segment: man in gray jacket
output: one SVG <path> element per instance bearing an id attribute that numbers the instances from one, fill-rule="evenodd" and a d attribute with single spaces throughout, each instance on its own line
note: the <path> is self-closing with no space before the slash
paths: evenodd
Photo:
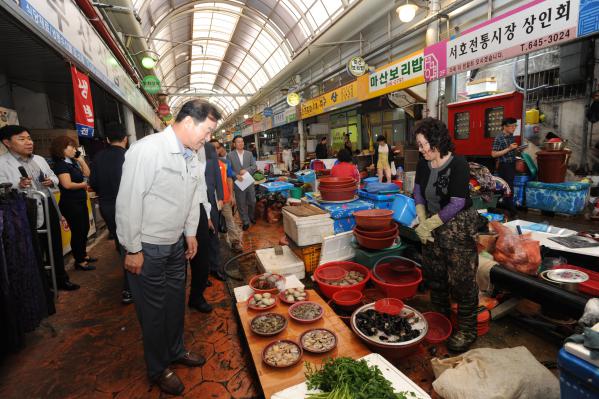
<path id="1" fill-rule="evenodd" d="M 236 174 L 238 182 L 243 180 L 243 176 L 247 171 L 251 176 L 256 172 L 257 168 L 255 160 L 251 152 L 244 150 L 244 139 L 240 136 L 236 136 L 233 140 L 234 149 L 228 154 L 228 158 L 231 163 L 232 170 Z M 234 183 L 234 192 L 237 205 L 243 225 L 243 231 L 247 230 L 250 226 L 250 222 L 255 224 L 255 216 L 254 216 L 256 200 L 254 185 L 252 184 L 243 191 Z"/>
<path id="2" fill-rule="evenodd" d="M 196 231 L 200 216 L 200 166 L 196 153 L 211 137 L 221 113 L 210 104 L 200 100 L 192 100 L 183 105 L 173 125 L 162 132 L 148 136 L 134 144 L 126 154 L 121 181 L 116 202 L 116 222 L 118 239 L 127 252 L 124 262 L 142 331 L 145 361 L 149 378 L 168 394 L 179 395 L 185 390 L 182 382 L 169 367 L 174 362 L 190 367 L 198 367 L 206 363 L 204 358 L 185 349 L 183 341 L 185 303 L 186 260 L 193 258 L 197 250 Z"/>

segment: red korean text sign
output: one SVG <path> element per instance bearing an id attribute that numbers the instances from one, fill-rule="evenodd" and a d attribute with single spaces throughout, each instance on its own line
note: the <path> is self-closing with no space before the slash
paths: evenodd
<path id="1" fill-rule="evenodd" d="M 94 112 L 90 84 L 88 76 L 78 71 L 74 65 L 71 65 L 71 71 L 73 87 L 75 112 L 75 122 L 78 134 L 78 136 L 92 138 L 94 133 Z"/>

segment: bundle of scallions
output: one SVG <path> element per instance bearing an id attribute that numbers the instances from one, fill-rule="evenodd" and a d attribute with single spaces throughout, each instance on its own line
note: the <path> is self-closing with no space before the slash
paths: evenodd
<path id="1" fill-rule="evenodd" d="M 328 358 L 320 368 L 305 362 L 307 386 L 309 390 L 318 390 L 322 392 L 309 394 L 306 399 L 417 399 L 415 392 L 395 392 L 390 381 L 384 378 L 378 366 L 369 366 L 365 360 L 356 360 L 345 357 L 332 359 Z"/>

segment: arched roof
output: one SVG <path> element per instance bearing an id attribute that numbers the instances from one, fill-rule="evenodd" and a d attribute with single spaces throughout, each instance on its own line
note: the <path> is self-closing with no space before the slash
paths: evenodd
<path id="1" fill-rule="evenodd" d="M 290 62 L 296 52 L 332 23 L 354 0 L 222 0 L 218 1 L 198 0 L 132 0 L 142 22 L 142 30 L 148 39 L 148 45 L 160 55 L 157 70 L 164 86 L 172 92 L 198 91 L 222 94 L 254 94 L 282 70 Z M 218 104 L 226 116 L 247 102 L 245 97 L 210 97 L 210 101 Z M 180 103 L 176 96 L 171 96 L 170 104 Z"/>

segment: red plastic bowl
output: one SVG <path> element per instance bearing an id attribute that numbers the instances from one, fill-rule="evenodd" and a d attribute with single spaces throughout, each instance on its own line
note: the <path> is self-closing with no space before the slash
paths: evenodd
<path id="1" fill-rule="evenodd" d="M 375 310 L 379 312 L 384 313 L 391 315 L 399 315 L 404 307 L 404 302 L 396 298 L 383 298 L 376 301 L 374 306 Z"/>
<path id="2" fill-rule="evenodd" d="M 277 297 L 273 295 L 272 298 L 276 300 L 274 302 L 273 304 L 263 308 L 256 306 L 250 304 L 251 299 L 252 301 L 253 296 L 253 295 L 249 297 L 247 301 L 247 305 L 249 309 L 257 311 L 264 311 L 272 309 L 277 305 Z"/>
<path id="3" fill-rule="evenodd" d="M 307 352 L 321 354 L 319 353 L 324 353 L 328 352 L 332 350 L 337 346 L 338 342 L 338 338 L 336 334 L 332 331 L 328 329 L 324 328 L 316 328 L 305 331 L 300 335 L 299 342 L 302 347 L 303 350 Z M 325 331 L 329 333 L 334 337 L 335 341 L 333 346 L 325 350 L 321 350 L 319 351 L 311 349 L 304 345 L 304 336 L 315 330 L 320 330 Z"/>
<path id="4" fill-rule="evenodd" d="M 297 301 L 291 302 L 287 301 L 286 296 L 285 294 L 287 290 L 284 290 L 280 292 L 278 296 L 279 300 L 283 303 L 290 305 L 301 302 L 309 300 L 309 293 L 306 291 L 304 291 L 306 295 L 306 299 L 305 299 L 302 301 Z"/>
<path id="5" fill-rule="evenodd" d="M 383 209 L 372 209 L 368 210 L 365 210 L 357 211 L 353 213 L 354 217 L 363 218 L 392 218 L 393 214 L 393 210 Z"/>
<path id="6" fill-rule="evenodd" d="M 315 272 L 322 281 L 327 282 L 339 281 L 346 277 L 348 271 L 340 267 L 328 267 L 330 268 L 318 269 Z"/>
<path id="7" fill-rule="evenodd" d="M 262 273 L 251 278 L 248 284 L 253 291 L 258 294 L 269 293 L 273 294 L 273 296 L 277 295 L 279 293 L 279 289 L 275 287 L 276 288 L 268 289 L 263 289 L 255 288 L 254 284 L 255 284 L 258 279 L 262 276 Z M 285 277 L 281 275 L 273 273 L 271 273 L 272 275 L 277 277 L 277 281 L 283 281 L 283 284 L 286 280 Z"/>
<path id="8" fill-rule="evenodd" d="M 371 277 L 376 286 L 380 288 L 385 293 L 387 297 L 401 299 L 411 298 L 415 295 L 419 285 L 422 280 L 422 273 L 420 269 L 416 267 L 414 270 L 408 273 L 399 273 L 395 283 L 389 283 L 379 280 L 373 274 Z"/>
<path id="9" fill-rule="evenodd" d="M 350 183 L 355 185 L 356 183 L 355 179 L 354 179 L 350 177 L 323 177 L 318 180 L 319 181 L 319 185 L 328 185 L 335 186 L 339 185 L 350 184 Z"/>
<path id="10" fill-rule="evenodd" d="M 381 238 L 375 238 L 369 237 L 354 231 L 354 235 L 360 245 L 360 246 L 364 247 L 368 249 L 374 249 L 379 250 L 387 248 L 391 246 L 394 242 L 398 234 L 397 230 L 393 235 L 387 237 Z"/>
<path id="11" fill-rule="evenodd" d="M 322 199 L 326 201 L 348 201 L 354 199 L 357 188 L 354 185 L 353 187 L 340 189 L 327 189 L 321 188 L 319 189 L 320 193 Z"/>
<path id="12" fill-rule="evenodd" d="M 262 352 L 262 359 L 264 363 L 271 367 L 280 368 L 284 368 L 291 367 L 297 364 L 301 359 L 303 355 L 303 350 L 301 346 L 297 343 L 291 340 L 285 339 L 280 339 L 282 340 L 277 340 L 270 343 L 266 346 Z M 297 360 L 290 364 L 282 366 L 278 366 L 267 362 L 266 359 L 266 355 L 268 348 L 280 342 L 282 342 L 289 343 L 295 346 L 299 349 L 299 356 Z"/>
<path id="13" fill-rule="evenodd" d="M 324 313 L 324 309 L 321 305 L 316 302 L 310 301 L 302 301 L 304 302 L 299 302 L 292 305 L 288 308 L 288 313 L 290 317 L 290 318 L 299 323 L 306 324 L 312 323 L 317 321 L 321 319 L 323 317 Z M 294 309 L 300 306 L 304 306 L 307 304 L 312 304 L 318 306 L 320 309 L 320 315 L 317 317 L 313 319 L 301 319 L 293 315 L 293 313 L 292 313 Z"/>
<path id="14" fill-rule="evenodd" d="M 387 238 L 391 236 L 396 236 L 398 232 L 398 228 L 396 224 L 392 224 L 392 227 L 387 229 L 379 230 L 374 231 L 364 230 L 358 227 L 355 227 L 354 232 L 357 232 L 364 236 L 372 238 Z"/>
<path id="15" fill-rule="evenodd" d="M 355 290 L 348 290 L 344 291 L 338 291 L 333 294 L 332 298 L 335 304 L 344 307 L 349 307 L 357 305 L 361 303 L 363 296 L 362 292 Z"/>
<path id="16" fill-rule="evenodd" d="M 357 189 L 357 185 L 355 184 L 347 184 L 349 185 L 335 186 L 326 186 L 322 185 L 318 186 L 318 190 L 319 192 L 324 191 L 337 191 L 342 190 Z"/>
<path id="17" fill-rule="evenodd" d="M 318 285 L 320 290 L 326 298 L 331 298 L 337 292 L 341 291 L 356 290 L 362 292 L 366 284 L 370 279 L 371 275 L 370 270 L 366 267 L 357 263 L 345 261 L 335 261 L 333 262 L 329 262 L 318 266 L 317 270 L 322 268 L 333 267 L 341 267 L 348 271 L 357 271 L 361 273 L 365 276 L 363 280 L 357 284 L 348 286 L 339 286 L 331 285 L 319 279 L 316 273 L 314 274 L 314 278 Z"/>
<path id="18" fill-rule="evenodd" d="M 427 321 L 428 325 L 428 331 L 425 340 L 432 344 L 437 344 L 443 342 L 448 339 L 452 332 L 452 325 L 449 319 L 442 314 L 437 312 L 427 312 L 422 314 Z"/>
<path id="19" fill-rule="evenodd" d="M 376 231 L 390 228 L 392 223 L 393 210 L 374 209 L 370 210 L 357 211 L 353 213 L 354 219 L 355 217 L 356 224 L 361 230 Z"/>

